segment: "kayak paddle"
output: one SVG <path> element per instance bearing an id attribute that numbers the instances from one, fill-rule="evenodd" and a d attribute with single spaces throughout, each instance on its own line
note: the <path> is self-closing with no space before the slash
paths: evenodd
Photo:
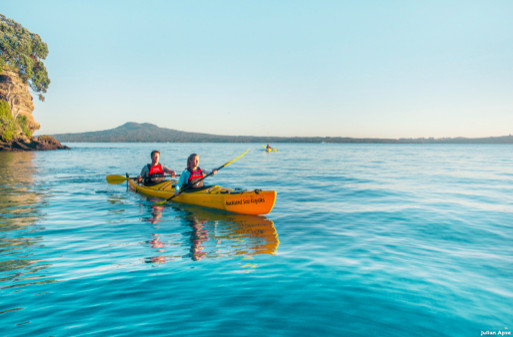
<path id="1" fill-rule="evenodd" d="M 106 178 L 106 179 L 109 184 L 120 184 L 126 181 L 127 181 L 128 177 L 119 175 L 108 175 Z M 133 178 L 132 178 L 130 179 L 135 179 Z"/>
<path id="2" fill-rule="evenodd" d="M 106 178 L 107 182 L 110 184 L 120 184 L 126 181 L 128 180 L 126 179 L 136 179 L 136 177 L 128 177 L 120 175 L 108 175 Z M 175 175 L 175 177 L 178 177 L 180 175 Z M 167 175 L 165 175 L 169 177 L 171 176 Z"/>
<path id="3" fill-rule="evenodd" d="M 213 171 L 216 170 L 218 171 L 232 163 L 244 156 L 248 151 L 249 153 L 249 149 L 237 157 L 226 163 L 214 169 L 208 174 L 201 178 L 196 181 L 195 183 L 197 183 L 203 180 L 212 175 L 213 175 Z M 163 201 L 155 203 L 154 205 L 162 205 L 173 199 L 173 198 L 177 196 L 178 195 L 174 195 L 169 198 Z"/>

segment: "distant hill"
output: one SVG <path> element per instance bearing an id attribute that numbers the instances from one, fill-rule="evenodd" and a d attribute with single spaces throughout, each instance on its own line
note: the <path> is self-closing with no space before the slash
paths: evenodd
<path id="1" fill-rule="evenodd" d="M 68 133 L 51 135 L 61 142 L 175 142 L 179 143 L 194 142 L 230 142 L 247 143 L 251 142 L 268 143 L 290 142 L 305 143 L 399 143 L 407 144 L 410 143 L 441 143 L 464 144 L 513 144 L 513 136 L 478 138 L 419 138 L 386 139 L 378 138 L 360 138 L 338 137 L 271 137 L 249 136 L 227 136 L 202 133 L 185 132 L 173 129 L 161 128 L 153 124 L 128 122 L 116 128 L 107 130 L 78 133 Z"/>
<path id="2" fill-rule="evenodd" d="M 267 139 L 282 139 L 278 137 L 262 137 L 240 136 L 225 136 L 202 133 L 186 132 L 173 129 L 161 128 L 153 124 L 128 122 L 116 128 L 107 130 L 79 133 L 56 134 L 54 137 L 62 142 L 258 142 Z"/>

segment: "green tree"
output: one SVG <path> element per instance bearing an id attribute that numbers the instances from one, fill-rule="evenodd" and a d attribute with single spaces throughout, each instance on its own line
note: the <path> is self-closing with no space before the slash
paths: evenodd
<path id="1" fill-rule="evenodd" d="M 50 83 L 47 71 L 42 61 L 48 56 L 48 45 L 42 41 L 39 35 L 32 33 L 20 24 L 11 19 L 6 18 L 4 15 L 0 14 L 0 69 L 2 69 L 7 65 L 16 70 L 24 81 L 28 83 L 31 89 L 38 94 L 41 101 L 44 101 L 44 96 Z"/>

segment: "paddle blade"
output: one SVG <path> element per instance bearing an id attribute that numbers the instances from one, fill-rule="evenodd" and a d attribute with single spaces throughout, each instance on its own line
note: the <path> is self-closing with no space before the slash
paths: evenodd
<path id="1" fill-rule="evenodd" d="M 127 177 L 126 176 L 116 175 L 108 175 L 106 178 L 107 182 L 110 184 L 120 184 L 126 181 L 127 179 Z"/>

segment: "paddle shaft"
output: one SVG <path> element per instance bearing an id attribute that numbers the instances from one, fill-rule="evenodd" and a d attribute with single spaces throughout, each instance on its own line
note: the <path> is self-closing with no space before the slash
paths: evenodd
<path id="1" fill-rule="evenodd" d="M 132 177 L 119 175 L 108 175 L 106 178 L 106 179 L 109 184 L 120 184 L 128 180 L 129 179 L 137 179 L 136 177 Z M 169 175 L 165 175 L 165 177 L 172 177 Z M 173 177 L 177 177 L 181 175 L 176 175 Z"/>
<path id="2" fill-rule="evenodd" d="M 218 171 L 244 156 L 249 150 L 249 149 L 244 152 L 244 153 L 230 161 L 218 167 L 213 170 L 208 174 L 194 182 L 195 184 L 202 181 L 208 177 L 213 175 L 214 173 L 214 171 Z M 156 203 L 155 205 L 162 205 L 170 201 L 175 197 L 179 195 L 180 194 L 176 195 L 176 194 L 172 196 L 164 201 Z M 185 188 L 182 187 L 179 192 Z"/>
<path id="3" fill-rule="evenodd" d="M 218 171 L 227 166 L 233 162 L 237 160 L 246 154 L 249 150 L 248 148 L 248 150 L 243 153 L 243 154 L 228 162 L 214 169 L 209 173 L 203 177 L 195 181 L 194 184 L 196 184 L 202 181 L 208 177 L 213 175 L 214 173 L 214 171 Z"/>

